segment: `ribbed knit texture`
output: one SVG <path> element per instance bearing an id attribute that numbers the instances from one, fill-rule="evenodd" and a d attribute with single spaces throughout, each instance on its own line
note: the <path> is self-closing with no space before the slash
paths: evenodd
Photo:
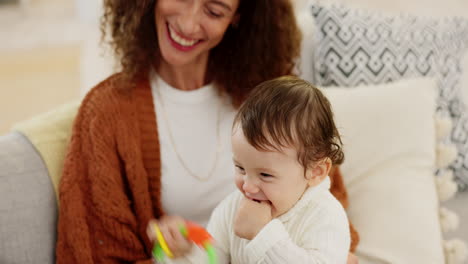
<path id="1" fill-rule="evenodd" d="M 227 197 L 214 211 L 207 228 L 214 238 L 218 257 L 218 263 L 223 264 L 227 263 L 238 264 L 250 263 L 265 264 L 300 263 L 323 264 L 345 264 L 350 246 L 350 236 L 347 217 L 343 207 L 329 192 L 330 182 L 328 177 L 317 186 L 309 188 L 298 202 L 286 213 L 274 219 L 264 226 L 252 240 L 241 239 L 234 234 L 233 228 L 235 216 L 240 203 L 244 195 L 238 191 Z M 206 263 L 206 255 L 198 250 L 193 250 L 189 256 L 167 261 L 167 263 L 178 264 L 191 264 Z"/>
<path id="2" fill-rule="evenodd" d="M 163 214 L 161 202 L 161 166 L 158 134 L 152 94 L 148 80 L 142 81 L 130 89 L 125 89 L 119 81 L 119 75 L 114 75 L 93 88 L 83 100 L 74 123 L 59 189 L 59 198 L 60 202 L 56 259 L 58 264 L 116 263 L 151 263 L 151 244 L 146 237 L 146 226 L 150 218 L 157 218 Z M 346 206 L 347 198 L 340 172 L 337 170 L 331 174 L 332 182 L 331 192 Z M 357 239 L 352 242 L 357 244 Z"/>
<path id="3" fill-rule="evenodd" d="M 151 245 L 146 237 L 146 225 L 150 219 L 162 215 L 160 199 L 160 163 L 157 127 L 152 97 L 148 82 L 144 81 L 128 91 L 118 86 L 118 75 L 106 80 L 93 89 L 84 99 L 74 123 L 70 145 L 65 161 L 63 174 L 59 188 L 59 197 L 61 205 L 59 212 L 58 237 L 56 252 L 57 263 L 81 263 L 152 263 L 150 256 Z"/>

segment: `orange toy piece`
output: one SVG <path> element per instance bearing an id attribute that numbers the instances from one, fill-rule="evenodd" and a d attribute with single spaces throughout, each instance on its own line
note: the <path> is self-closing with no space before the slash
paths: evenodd
<path id="1" fill-rule="evenodd" d="M 205 250 L 208 256 L 208 260 L 209 264 L 217 264 L 217 259 L 216 252 L 212 244 L 213 240 L 212 236 L 202 227 L 192 222 L 186 221 L 185 224 L 179 227 L 181 234 L 201 248 Z M 153 257 L 156 259 L 157 263 L 163 263 L 166 255 L 171 258 L 173 257 L 172 253 L 167 245 L 163 236 L 156 223 L 154 227 L 155 230 L 157 241 L 154 245 L 153 252 Z"/>
<path id="2" fill-rule="evenodd" d="M 184 236 L 185 236 L 191 241 L 200 246 L 204 246 L 207 242 L 211 243 L 213 239 L 209 233 L 202 227 L 191 222 L 187 221 L 186 224 L 186 230 L 181 230 Z"/>

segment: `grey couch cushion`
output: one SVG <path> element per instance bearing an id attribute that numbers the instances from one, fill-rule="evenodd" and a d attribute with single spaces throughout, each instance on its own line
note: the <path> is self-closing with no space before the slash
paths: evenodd
<path id="1" fill-rule="evenodd" d="M 0 263 L 5 264 L 22 263 L 54 263 L 57 213 L 57 203 L 53 188 L 46 168 L 41 158 L 28 139 L 18 132 L 14 132 L 0 137 Z"/>

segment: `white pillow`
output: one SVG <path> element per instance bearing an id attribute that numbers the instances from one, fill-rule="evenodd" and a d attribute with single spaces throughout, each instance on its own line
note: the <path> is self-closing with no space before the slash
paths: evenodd
<path id="1" fill-rule="evenodd" d="M 433 79 L 420 78 L 379 85 L 350 88 L 328 88 L 322 89 L 332 104 L 336 122 L 344 143 L 345 161 L 341 168 L 348 192 L 350 205 L 348 212 L 350 219 L 360 234 L 361 240 L 356 252 L 361 264 L 370 263 L 396 263 L 400 264 L 411 263 L 444 263 L 441 231 L 438 214 L 438 200 L 434 179 L 436 139 L 434 123 L 435 103 L 437 84 Z"/>

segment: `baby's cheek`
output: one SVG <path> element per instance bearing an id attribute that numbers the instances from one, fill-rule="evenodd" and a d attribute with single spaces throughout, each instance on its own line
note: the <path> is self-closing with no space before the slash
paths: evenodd
<path id="1" fill-rule="evenodd" d="M 284 210 L 288 203 L 288 197 L 286 196 L 284 191 L 280 193 L 270 193 L 270 196 L 269 194 L 268 198 L 271 202 L 274 210 L 276 213 L 279 213 Z"/>
<path id="2" fill-rule="evenodd" d="M 244 181 L 243 183 L 242 177 L 238 176 L 237 174 L 235 177 L 235 183 L 237 187 L 240 191 L 243 191 L 243 188 L 242 188 Z"/>

